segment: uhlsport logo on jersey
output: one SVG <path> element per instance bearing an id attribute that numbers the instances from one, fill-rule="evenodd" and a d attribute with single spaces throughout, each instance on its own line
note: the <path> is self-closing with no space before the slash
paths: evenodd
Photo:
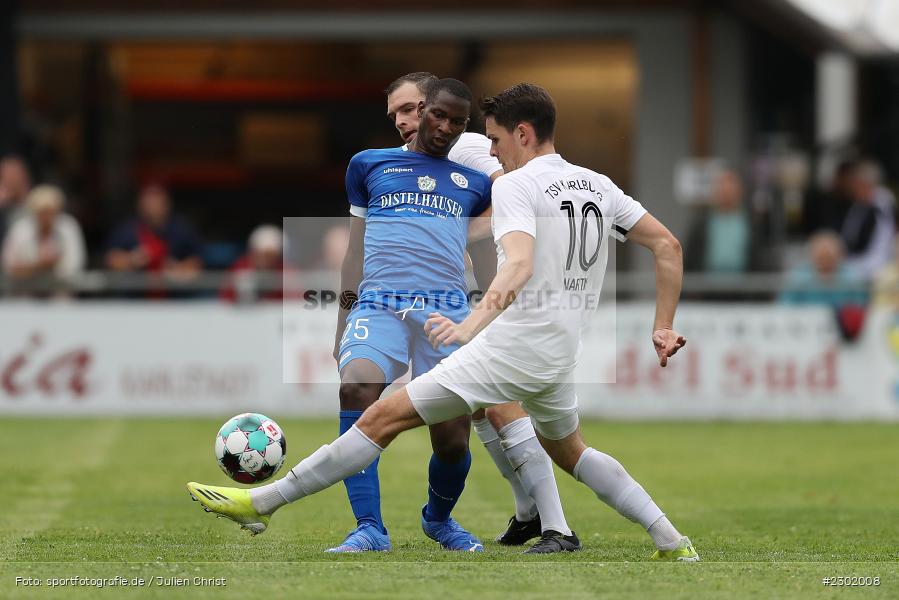
<path id="1" fill-rule="evenodd" d="M 433 191 L 436 187 L 436 180 L 426 175 L 417 178 L 417 181 L 419 189 L 424 192 L 429 192 Z"/>
<path id="2" fill-rule="evenodd" d="M 457 172 L 452 172 L 450 176 L 452 181 L 459 187 L 464 189 L 468 188 L 469 184 L 467 178 L 463 175 Z"/>

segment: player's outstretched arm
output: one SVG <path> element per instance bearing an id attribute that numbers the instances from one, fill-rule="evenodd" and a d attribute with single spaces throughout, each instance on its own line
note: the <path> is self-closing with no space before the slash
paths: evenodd
<path id="1" fill-rule="evenodd" d="M 469 221 L 467 239 L 467 243 L 471 244 L 475 242 L 488 239 L 492 242 L 492 225 L 491 221 L 492 213 L 492 207 L 489 207 L 479 215 L 470 217 Z"/>
<path id="2" fill-rule="evenodd" d="M 480 290 L 486 290 L 497 274 L 497 258 L 495 245 L 492 238 L 491 218 L 492 208 L 488 208 L 481 215 L 472 218 L 469 227 L 467 250 L 471 259 L 474 276 Z M 482 228 L 486 227 L 485 231 L 477 237 L 472 237 L 472 230 L 476 226 Z"/>
<path id="3" fill-rule="evenodd" d="M 473 338 L 491 322 L 499 316 L 514 300 L 533 273 L 534 238 L 530 234 L 520 231 L 511 231 L 500 239 L 505 258 L 494 279 L 478 305 L 462 323 L 457 324 L 439 313 L 431 313 L 423 328 L 429 334 L 429 340 L 434 347 L 456 343 L 465 344 Z"/>
<path id="4" fill-rule="evenodd" d="M 665 367 L 669 358 L 685 345 L 686 339 L 673 329 L 674 318 L 681 291 L 683 272 L 683 262 L 681 245 L 675 236 L 653 216 L 647 213 L 631 229 L 628 234 L 628 239 L 647 248 L 653 253 L 655 260 L 656 284 L 657 291 L 656 304 L 656 311 L 652 338 L 661 366 Z"/>
<path id="5" fill-rule="evenodd" d="M 365 218 L 350 216 L 350 233 L 348 247 L 341 268 L 341 284 L 339 294 L 339 307 L 333 353 L 334 359 L 338 360 L 340 341 L 346 325 L 346 319 L 356 298 L 363 273 L 364 251 Z"/>

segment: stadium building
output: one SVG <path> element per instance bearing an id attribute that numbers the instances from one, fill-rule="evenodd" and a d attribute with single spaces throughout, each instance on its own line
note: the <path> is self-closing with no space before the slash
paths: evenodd
<path id="1" fill-rule="evenodd" d="M 262 0 L 239 12 L 231 4 L 211 1 L 143 2 L 20 0 L 5 4 L 2 57 L 7 66 L 0 94 L 4 146 L 25 141 L 39 167 L 76 189 L 91 237 L 130 206 L 135 180 L 162 178 L 176 191 L 181 208 L 198 221 L 208 239 L 244 238 L 250 225 L 238 219 L 213 219 L 200 208 L 212 201 L 224 211 L 243 211 L 248 194 L 260 200 L 252 208 L 261 221 L 286 215 L 327 216 L 341 213 L 343 165 L 359 147 L 394 144 L 394 134 L 383 116 L 382 87 L 397 74 L 419 69 L 462 78 L 480 95 L 519 80 L 538 80 L 552 90 L 559 105 L 561 149 L 574 161 L 605 172 L 636 196 L 651 202 L 656 213 L 678 233 L 686 233 L 690 216 L 683 205 L 700 195 L 715 164 L 700 159 L 715 158 L 740 167 L 760 158 L 795 156 L 817 169 L 821 157 L 852 143 L 874 154 L 893 177 L 899 176 L 899 157 L 888 141 L 897 135 L 895 65 L 881 58 L 890 49 L 876 38 L 828 28 L 800 9 L 801 2 L 698 2 L 682 0 L 601 1 L 563 0 L 549 4 L 503 0 L 490 4 L 419 2 L 413 11 L 392 2 Z"/>

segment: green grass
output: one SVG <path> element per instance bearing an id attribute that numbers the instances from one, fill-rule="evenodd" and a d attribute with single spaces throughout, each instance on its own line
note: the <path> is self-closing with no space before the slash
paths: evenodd
<path id="1" fill-rule="evenodd" d="M 425 430 L 404 434 L 381 459 L 383 510 L 395 546 L 392 554 L 327 556 L 321 550 L 340 541 L 353 522 L 342 485 L 279 511 L 266 534 L 250 538 L 229 521 L 213 519 L 190 500 L 183 484 L 190 479 L 227 485 L 212 456 L 212 439 L 222 420 L 98 420 L 4 419 L 2 505 L 0 516 L 0 598 L 92 597 L 153 597 L 430 598 L 476 598 L 714 597 L 791 598 L 858 594 L 899 597 L 899 426 L 876 424 L 584 424 L 587 442 L 617 457 L 654 497 L 681 530 L 690 535 L 704 561 L 698 564 L 653 564 L 647 560 L 653 549 L 645 532 L 600 503 L 590 491 L 563 473 L 556 473 L 569 521 L 584 543 L 583 552 L 547 558 L 526 557 L 488 541 L 483 555 L 442 552 L 419 531 L 419 510 L 425 499 L 428 441 Z M 511 495 L 474 435 L 474 463 L 467 487 L 454 515 L 486 541 L 502 529 L 511 513 Z M 225 587 L 150 587 L 48 589 L 47 577 L 226 578 Z M 332 439 L 336 424 L 330 421 L 284 421 L 290 464 Z M 880 576 L 881 586 L 859 590 L 822 586 L 822 576 Z M 16 585 L 16 576 L 42 578 L 42 588 Z"/>

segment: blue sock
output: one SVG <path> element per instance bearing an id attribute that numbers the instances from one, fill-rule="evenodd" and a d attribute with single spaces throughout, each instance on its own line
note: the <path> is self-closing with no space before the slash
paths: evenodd
<path id="1" fill-rule="evenodd" d="M 373 463 L 367 467 L 363 471 L 344 480 L 350 502 L 357 524 L 368 523 L 376 525 L 383 534 L 387 532 L 382 519 L 380 503 L 380 489 L 377 468 L 379 459 L 375 459 Z M 341 435 L 350 429 L 359 418 L 363 411 L 341 410 L 340 414 L 340 431 Z"/>
<path id="2" fill-rule="evenodd" d="M 465 481 L 471 465 L 471 453 L 467 452 L 465 457 L 456 464 L 448 464 L 440 460 L 436 454 L 432 455 L 429 467 L 429 480 L 428 501 L 424 514 L 426 521 L 446 521 L 464 489 Z"/>

